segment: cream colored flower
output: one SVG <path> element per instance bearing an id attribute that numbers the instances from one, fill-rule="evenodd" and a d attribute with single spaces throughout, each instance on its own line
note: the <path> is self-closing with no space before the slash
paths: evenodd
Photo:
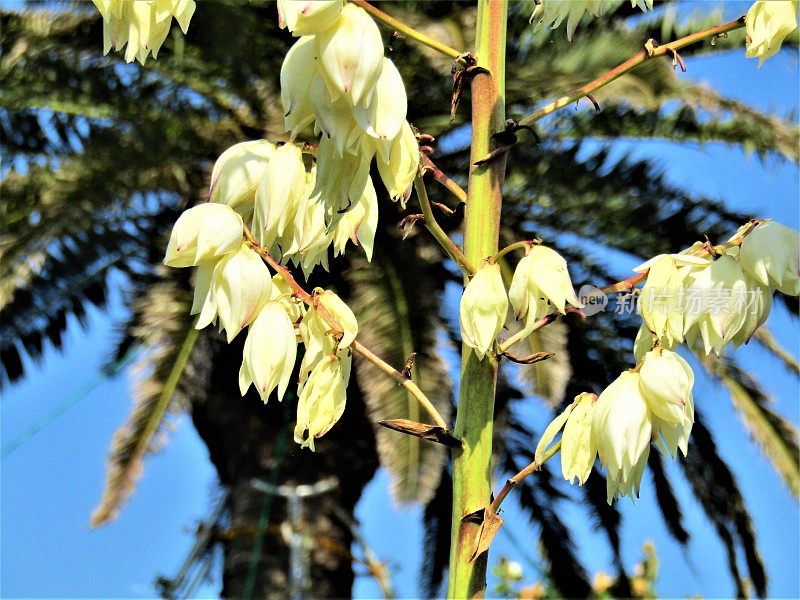
<path id="1" fill-rule="evenodd" d="M 217 160 L 212 171 L 209 197 L 211 201 L 228 205 L 246 218 L 253 212 L 256 190 L 271 156 L 275 151 L 275 145 L 264 139 L 238 143 L 224 151 Z"/>
<path id="2" fill-rule="evenodd" d="M 419 166 L 419 145 L 415 134 L 408 122 L 404 121 L 398 134 L 392 142 L 378 142 L 376 146 L 378 150 L 376 158 L 377 167 L 381 178 L 392 200 L 399 201 L 403 209 L 410 195 L 413 182 L 417 174 Z"/>
<path id="3" fill-rule="evenodd" d="M 243 359 L 239 374 L 239 386 L 242 397 L 253 383 L 263 401 L 267 402 L 270 394 L 277 388 L 277 399 L 281 401 L 287 388 L 295 362 L 297 349 L 297 339 L 292 321 L 281 303 L 269 300 L 260 310 L 257 316 L 250 326 L 244 346 Z"/>
<path id="4" fill-rule="evenodd" d="M 797 27 L 798 17 L 798 0 L 757 0 L 748 11 L 745 18 L 747 47 L 746 54 L 747 58 L 759 57 L 759 68 L 769 58 L 778 52 L 784 39 Z"/>
<path id="5" fill-rule="evenodd" d="M 326 433 L 340 418 L 344 410 L 346 402 L 346 390 L 349 380 L 352 360 L 348 350 L 324 356 L 314 367 L 300 393 L 297 410 L 297 421 L 293 438 L 304 447 L 308 447 L 313 451 L 315 447 L 314 441 Z"/>
<path id="6" fill-rule="evenodd" d="M 594 405 L 592 413 L 592 435 L 601 462 L 607 469 L 607 492 L 609 505 L 617 495 L 638 496 L 639 486 L 649 452 L 652 430 L 651 418 L 647 403 L 640 390 L 640 374 L 626 370 L 601 393 Z"/>
<path id="7" fill-rule="evenodd" d="M 572 483 L 576 479 L 579 485 L 583 485 L 588 478 L 594 465 L 597 454 L 597 450 L 594 439 L 591 433 L 592 415 L 594 403 L 597 399 L 596 394 L 582 393 L 575 398 L 574 402 L 575 406 L 565 424 L 562 435 L 560 448 L 562 472 L 564 479 Z"/>
<path id="8" fill-rule="evenodd" d="M 281 99 L 284 112 L 284 130 L 290 132 L 293 138 L 314 121 L 315 115 L 311 95 L 311 84 L 315 77 L 321 77 L 318 72 L 317 46 L 314 36 L 306 36 L 299 39 L 288 51 L 282 64 L 280 75 Z"/>
<path id="9" fill-rule="evenodd" d="M 135 58 L 144 65 L 148 56 L 152 53 L 153 59 L 157 58 L 158 52 L 168 34 L 173 16 L 185 34 L 188 29 L 189 23 L 196 7 L 195 0 L 92 0 L 103 17 L 104 54 L 108 53 L 112 47 L 116 50 L 120 50 L 127 44 L 125 59 L 129 63 Z"/>
<path id="10" fill-rule="evenodd" d="M 361 8 L 352 4 L 346 4 L 341 11 L 340 16 L 333 26 L 317 34 L 316 38 L 321 66 L 333 102 L 343 95 L 347 99 L 351 106 L 362 105 L 369 107 L 374 91 L 382 70 L 384 48 L 379 29 L 368 13 Z"/>
<path id="11" fill-rule="evenodd" d="M 253 234 L 260 245 L 269 249 L 291 222 L 299 205 L 308 192 L 307 184 L 307 176 L 300 147 L 294 144 L 288 143 L 277 148 L 272 155 L 256 191 L 253 224 Z"/>
<path id="12" fill-rule="evenodd" d="M 742 242 L 738 258 L 743 270 L 747 273 L 759 284 L 776 288 L 783 293 L 793 296 L 800 296 L 800 236 L 797 231 L 773 221 L 764 221 L 757 225 Z"/>
<path id="13" fill-rule="evenodd" d="M 495 263 L 484 263 L 477 271 L 464 290 L 460 305 L 460 313 L 461 333 L 463 342 L 474 349 L 478 357 L 482 360 L 485 355 L 492 347 L 497 336 L 503 327 L 508 309 L 508 300 L 499 265 Z"/>
<path id="14" fill-rule="evenodd" d="M 566 261 L 553 249 L 539 245 L 533 245 L 519 262 L 515 270 L 509 290 L 509 297 L 517 319 L 525 319 L 525 330 L 532 329 L 537 320 L 550 313 L 553 308 L 561 314 L 565 313 L 566 302 L 577 308 L 583 307 L 575 294 L 569 274 Z"/>
<path id="15" fill-rule="evenodd" d="M 243 218 L 227 205 L 214 203 L 204 203 L 182 213 L 173 227 L 163 263 L 171 267 L 186 267 L 212 261 L 225 254 L 236 250 L 242 244 L 243 230 Z"/>
<path id="16" fill-rule="evenodd" d="M 659 348 L 656 348 L 646 354 L 640 372 L 640 388 L 650 410 L 658 417 L 670 425 L 677 426 L 682 426 L 686 417 L 686 403 L 693 403 L 692 391 L 694 380 L 694 375 L 688 363 L 681 357 L 677 353 Z"/>
<path id="17" fill-rule="evenodd" d="M 352 311 L 338 295 L 329 290 L 321 290 L 317 289 L 314 295 L 316 303 L 322 306 L 336 322 L 342 330 L 342 336 L 338 343 L 338 348 L 346 348 L 350 346 L 355 339 L 358 333 L 358 324 L 355 316 Z"/>
<path id="18" fill-rule="evenodd" d="M 363 131 L 374 138 L 386 140 L 393 140 L 398 136 L 405 121 L 407 110 L 407 98 L 404 84 L 400 74 L 392 61 L 384 57 L 380 76 L 376 84 L 372 100 L 368 107 L 361 105 L 356 105 L 353 110 L 353 116 Z"/>
<path id="19" fill-rule="evenodd" d="M 344 4 L 344 0 L 278 0 L 277 3 L 280 28 L 288 28 L 291 33 L 296 36 L 306 36 L 315 35 L 331 27 L 337 20 Z"/>
<path id="20" fill-rule="evenodd" d="M 355 245 L 361 245 L 369 262 L 372 258 L 374 243 L 378 222 L 378 203 L 377 196 L 371 181 L 368 179 L 362 199 L 342 215 L 334 230 L 333 241 L 334 257 L 343 254 L 348 240 L 352 241 Z"/>

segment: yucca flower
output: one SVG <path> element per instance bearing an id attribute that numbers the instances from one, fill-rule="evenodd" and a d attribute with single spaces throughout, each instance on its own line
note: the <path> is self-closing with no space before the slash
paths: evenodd
<path id="1" fill-rule="evenodd" d="M 297 420 L 294 432 L 294 439 L 304 447 L 308 447 L 313 451 L 315 447 L 315 439 L 325 434 L 339 419 L 344 411 L 346 400 L 346 390 L 349 380 L 352 359 L 348 350 L 344 350 L 338 353 L 324 356 L 313 368 L 299 395 L 297 410 Z"/>
<path id="2" fill-rule="evenodd" d="M 274 144 L 263 139 L 238 143 L 225 150 L 216 161 L 212 171 L 209 195 L 211 201 L 228 205 L 246 218 L 253 213 L 256 190 L 270 159 L 276 148 Z"/>
<path id="3" fill-rule="evenodd" d="M 143 65 L 150 54 L 156 59 L 161 46 L 168 35 L 172 18 L 175 18 L 185 35 L 196 6 L 194 0 L 92 0 L 103 17 L 104 55 L 108 53 L 112 47 L 116 50 L 120 50 L 127 44 L 125 59 L 129 63 L 136 59 Z"/>
<path id="4" fill-rule="evenodd" d="M 497 336 L 503 327 L 508 309 L 508 300 L 499 265 L 493 262 L 486 262 L 476 272 L 465 288 L 460 305 L 460 313 L 461 335 L 464 343 L 474 349 L 479 359 L 483 358 L 493 345 Z"/>
<path id="5" fill-rule="evenodd" d="M 279 18 L 278 22 L 280 28 L 287 28 L 294 36 L 305 36 L 318 34 L 332 26 L 338 18 L 344 5 L 344 0 L 277 0 L 277 5 Z"/>
<path id="6" fill-rule="evenodd" d="M 187 267 L 213 261 L 225 254 L 238 249 L 242 242 L 243 234 L 243 218 L 227 205 L 215 203 L 204 203 L 187 210 L 180 215 L 172 229 L 163 264 L 172 267 Z"/>
<path id="7" fill-rule="evenodd" d="M 743 240 L 739 252 L 739 261 L 743 269 L 759 284 L 772 287 L 788 295 L 795 296 L 800 295 L 800 236 L 797 231 L 773 221 L 764 221 L 757 225 Z"/>
<path id="8" fill-rule="evenodd" d="M 640 388 L 648 406 L 654 415 L 670 425 L 677 426 L 682 426 L 686 418 L 686 404 L 693 404 L 692 390 L 694 382 L 694 374 L 688 363 L 679 355 L 672 351 L 656 347 L 645 355 L 640 371 Z"/>
<path id="9" fill-rule="evenodd" d="M 747 47 L 746 54 L 747 58 L 759 57 L 759 68 L 763 65 L 764 61 L 774 55 L 780 50 L 783 40 L 797 27 L 798 17 L 798 0 L 757 0 L 748 11 L 745 18 Z"/>

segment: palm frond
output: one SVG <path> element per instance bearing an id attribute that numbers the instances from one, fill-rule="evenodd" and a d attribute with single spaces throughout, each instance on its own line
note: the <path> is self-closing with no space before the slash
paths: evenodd
<path id="1" fill-rule="evenodd" d="M 730 572 L 736 584 L 736 597 L 746 597 L 746 586 L 739 569 L 737 554 L 740 548 L 744 556 L 751 582 L 758 596 L 767 597 L 767 576 L 757 543 L 752 521 L 735 478 L 723 458 L 719 455 L 712 434 L 706 427 L 701 414 L 696 411 L 688 455 L 679 462 L 696 498 L 709 520 L 715 528 L 725 548 Z"/>
<path id="2" fill-rule="evenodd" d="M 143 457 L 156 448 L 156 435 L 162 430 L 165 417 L 171 407 L 189 404 L 179 387 L 198 334 L 188 315 L 190 303 L 186 292 L 180 289 L 177 282 L 166 280 L 152 286 L 144 297 L 138 300 L 136 310 L 141 316 L 141 324 L 132 332 L 148 350 L 134 368 L 140 379 L 133 389 L 134 406 L 125 424 L 115 433 L 109 454 L 105 487 L 102 497 L 91 518 L 92 526 L 97 527 L 114 519 L 122 505 L 131 494 L 143 469 Z"/>
<path id="3" fill-rule="evenodd" d="M 422 288 L 430 278 L 423 278 L 417 270 L 425 268 L 416 261 L 417 269 L 409 269 L 413 255 L 407 245 L 399 245 L 390 252 L 377 247 L 371 264 L 360 258 L 354 260 L 346 278 L 357 292 L 352 301 L 352 307 L 360 325 L 359 337 L 385 360 L 399 368 L 413 353 L 417 353 L 411 372 L 412 377 L 431 400 L 447 422 L 452 401 L 451 383 L 437 347 L 441 343 L 440 326 L 437 322 L 437 291 L 434 287 Z M 442 466 L 446 456 L 444 447 L 411 436 L 399 434 L 377 425 L 379 420 L 402 418 L 424 423 L 428 418 L 411 395 L 392 381 L 380 375 L 366 362 L 357 361 L 357 376 L 364 393 L 370 418 L 376 425 L 376 435 L 381 464 L 392 474 L 392 488 L 395 499 L 402 502 L 415 501 L 427 502 L 437 488 Z"/>

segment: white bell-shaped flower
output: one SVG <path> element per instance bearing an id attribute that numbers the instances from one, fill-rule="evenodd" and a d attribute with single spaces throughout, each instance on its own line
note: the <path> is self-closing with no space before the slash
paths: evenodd
<path id="1" fill-rule="evenodd" d="M 387 58 L 383 58 L 383 64 L 380 76 L 377 82 L 372 100 L 369 106 L 356 105 L 353 110 L 354 118 L 361 128 L 369 135 L 377 139 L 392 140 L 398 136 L 405 121 L 407 110 L 407 98 L 404 84 L 399 72 L 392 61 Z"/>
<path id="2" fill-rule="evenodd" d="M 640 385 L 641 391 L 651 411 L 658 417 L 672 426 L 684 425 L 686 403 L 693 403 L 692 390 L 694 382 L 694 375 L 690 366 L 683 358 L 673 351 L 656 348 L 646 354 L 640 371 Z"/>
<path id="3" fill-rule="evenodd" d="M 415 134 L 408 122 L 404 121 L 398 134 L 391 142 L 379 142 L 376 146 L 378 150 L 376 161 L 380 176 L 392 200 L 401 202 L 401 206 L 405 207 L 405 203 L 410 195 L 413 182 L 417 174 L 419 166 L 419 145 Z M 382 151 L 383 147 L 387 147 L 387 151 Z"/>
<path id="4" fill-rule="evenodd" d="M 638 302 L 639 311 L 648 329 L 654 333 L 664 347 L 671 348 L 684 340 L 685 321 L 688 304 L 686 285 L 690 274 L 709 265 L 710 260 L 686 254 L 661 254 L 633 269 L 639 273 L 647 272 L 647 279 L 641 291 Z"/>
<path id="5" fill-rule="evenodd" d="M 346 348 L 350 346 L 355 339 L 358 333 L 358 324 L 355 316 L 352 311 L 347 305 L 338 295 L 329 290 L 315 290 L 315 300 L 317 304 L 322 306 L 337 323 L 342 328 L 342 336 L 338 343 L 338 348 Z"/>
<path id="6" fill-rule="evenodd" d="M 297 339 L 293 323 L 284 306 L 277 301 L 268 301 L 261 309 L 249 328 L 243 351 L 243 359 L 239 374 L 239 383 L 240 391 L 243 397 L 252 383 L 263 401 L 267 402 L 270 394 L 277 388 L 277 399 L 281 401 L 288 386 L 295 362 L 297 349 Z"/>
<path id="7" fill-rule="evenodd" d="M 601 462 L 607 469 L 607 479 L 608 499 L 609 505 L 616 495 L 638 495 L 638 490 L 649 449 L 652 432 L 651 419 L 647 403 L 642 395 L 640 387 L 640 374 L 626 370 L 602 392 L 594 404 L 592 414 L 592 434 Z"/>
<path id="8" fill-rule="evenodd" d="M 783 40 L 797 27 L 798 17 L 798 0 L 757 0 L 748 11 L 745 18 L 747 47 L 746 54 L 747 58 L 759 57 L 759 68 L 764 61 L 774 55 L 780 50 Z"/>
<path id="9" fill-rule="evenodd" d="M 344 0 L 277 0 L 279 23 L 280 28 L 287 28 L 294 36 L 313 36 L 331 27 L 337 20 L 344 4 Z"/>
<path id="10" fill-rule="evenodd" d="M 338 154 L 333 141 L 323 136 L 319 143 L 317 155 L 317 169 L 316 181 L 312 197 L 319 200 L 325 208 L 326 220 L 329 227 L 334 228 L 343 214 L 349 210 L 361 200 L 370 181 L 370 166 L 373 155 L 366 153 L 352 154 L 346 153 L 342 156 Z"/>
<path id="11" fill-rule="evenodd" d="M 759 327 L 767 321 L 772 307 L 773 289 L 758 283 L 745 272 L 745 279 L 747 286 L 747 298 L 742 304 L 741 309 L 745 314 L 745 319 L 740 329 L 730 340 L 735 348 L 748 343 Z"/>
<path id="12" fill-rule="evenodd" d="M 361 146 L 361 138 L 366 135 L 355 120 L 353 108 L 344 97 L 340 97 L 333 101 L 331 97 L 322 74 L 317 73 L 311 81 L 309 90 L 311 103 L 315 118 L 315 134 L 324 136 L 332 143 L 339 157 L 349 154 L 357 154 Z"/>
<path id="13" fill-rule="evenodd" d="M 307 192 L 307 180 L 305 167 L 300 147 L 294 144 L 285 144 L 276 149 L 269 162 L 256 191 L 253 225 L 253 234 L 260 245 L 269 249 L 286 228 L 287 224 L 291 222 L 300 203 Z"/>
<path id="14" fill-rule="evenodd" d="M 209 197 L 211 201 L 228 205 L 245 217 L 252 214 L 256 190 L 265 170 L 270 158 L 275 150 L 275 144 L 263 139 L 238 143 L 224 151 L 217 160 L 212 171 Z"/>
<path id="15" fill-rule="evenodd" d="M 218 316 L 221 328 L 226 330 L 228 343 L 246 326 L 252 322 L 264 304 L 270 300 L 272 283 L 272 277 L 267 267 L 257 253 L 244 243 L 238 250 L 224 256 L 214 268 L 211 285 L 211 292 Z"/>
<path id="16" fill-rule="evenodd" d="M 313 452 L 315 448 L 314 441 L 326 433 L 340 418 L 344 410 L 346 402 L 346 390 L 349 380 L 352 358 L 347 350 L 338 353 L 324 356 L 313 368 L 299 395 L 297 411 L 297 420 L 294 432 L 294 439 L 304 447 L 309 447 Z"/>
<path id="17" fill-rule="evenodd" d="M 482 360 L 485 355 L 492 347 L 497 336 L 503 327 L 508 309 L 508 300 L 499 265 L 487 262 L 480 267 L 467 285 L 462 297 L 460 305 L 460 318 L 462 339 L 464 343 L 474 349 L 478 357 Z"/>
<path id="18" fill-rule="evenodd" d="M 532 329 L 536 321 L 550 312 L 552 307 L 564 315 L 566 303 L 578 308 L 582 307 L 574 291 L 565 259 L 552 249 L 541 245 L 533 245 L 516 266 L 509 291 L 509 297 L 517 319 L 525 319 L 525 330 Z"/>
<path id="19" fill-rule="evenodd" d="M 182 213 L 173 227 L 163 263 L 171 267 L 188 267 L 211 261 L 238 248 L 242 244 L 243 228 L 243 218 L 227 205 L 214 203 L 204 203 Z"/>
<path id="20" fill-rule="evenodd" d="M 334 26 L 316 35 L 321 66 L 333 101 L 344 95 L 352 107 L 361 104 L 368 107 L 371 102 L 374 90 L 383 66 L 384 48 L 380 32 L 374 21 L 364 9 L 352 4 L 346 4 Z"/>
<path id="21" fill-rule="evenodd" d="M 574 408 L 565 423 L 561 439 L 561 450 L 560 448 L 562 472 L 564 479 L 572 483 L 576 479 L 581 486 L 588 478 L 594 465 L 597 454 L 596 444 L 591 432 L 593 408 L 597 395 L 589 393 L 582 393 L 574 399 Z"/>
<path id="22" fill-rule="evenodd" d="M 284 129 L 294 138 L 314 121 L 315 114 L 311 96 L 311 84 L 315 77 L 321 77 L 318 73 L 317 47 L 314 37 L 306 36 L 299 39 L 288 51 L 283 61 L 280 74 L 281 98 L 284 114 Z"/>
<path id="23" fill-rule="evenodd" d="M 712 350 L 718 355 L 722 353 L 723 349 L 743 327 L 747 314 L 743 309 L 749 298 L 749 292 L 745 275 L 735 257 L 725 252 L 708 266 L 693 273 L 687 279 L 687 307 L 684 320 L 684 333 L 687 334 L 696 327 L 703 341 L 706 354 Z"/>
<path id="24" fill-rule="evenodd" d="M 646 324 L 641 324 L 634 342 L 633 352 L 635 360 L 638 363 L 642 361 L 647 353 L 653 348 L 656 338 L 652 332 L 649 329 Z"/>
<path id="25" fill-rule="evenodd" d="M 755 227 L 743 240 L 740 248 L 739 259 L 742 268 L 761 285 L 773 287 L 786 294 L 793 296 L 800 296 L 800 233 L 773 221 L 764 221 Z"/>

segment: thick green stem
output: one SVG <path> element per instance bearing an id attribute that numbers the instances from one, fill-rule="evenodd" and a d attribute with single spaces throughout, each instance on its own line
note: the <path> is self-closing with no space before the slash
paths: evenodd
<path id="1" fill-rule="evenodd" d="M 490 501 L 493 415 L 497 362 L 491 355 L 481 360 L 465 345 L 462 351 L 462 369 L 459 406 L 454 434 L 463 441 L 463 448 L 455 451 L 453 459 L 453 508 L 449 573 L 448 598 L 463 598 L 483 597 L 485 591 L 487 558 L 486 553 L 472 560 L 480 525 L 462 521 L 463 517 L 487 506 Z M 464 253 L 469 263 L 476 265 L 497 253 L 503 181 L 505 170 L 505 154 L 485 165 L 475 166 L 475 161 L 492 151 L 492 134 L 503 130 L 505 118 L 505 57 L 507 2 L 503 0 L 479 0 L 476 39 L 476 52 L 480 66 L 489 72 L 476 72 L 471 84 L 472 106 L 472 124 L 471 167 L 465 216 Z"/>

